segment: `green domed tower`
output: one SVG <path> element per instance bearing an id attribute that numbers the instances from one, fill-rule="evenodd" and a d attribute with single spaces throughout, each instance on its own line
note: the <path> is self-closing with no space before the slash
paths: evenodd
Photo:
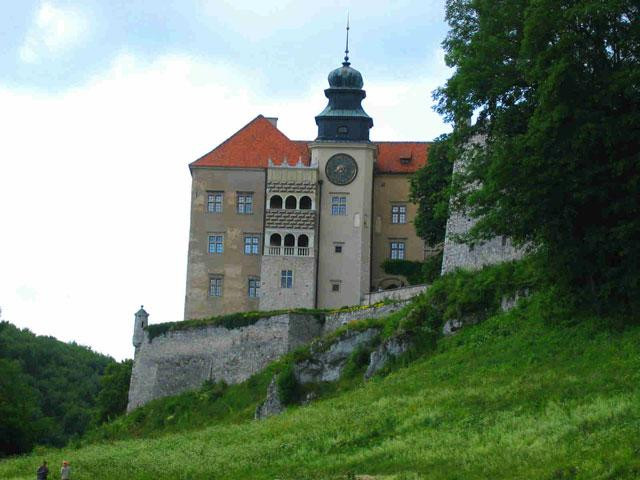
<path id="1" fill-rule="evenodd" d="M 369 141 L 369 130 L 373 125 L 373 121 L 363 109 L 361 103 L 366 96 L 366 92 L 362 89 L 363 85 L 362 74 L 350 66 L 348 54 L 348 36 L 343 65 L 329 73 L 328 80 L 330 88 L 325 90 L 325 95 L 329 101 L 327 106 L 315 119 L 318 129 L 317 141 L 353 141 L 358 142 Z"/>

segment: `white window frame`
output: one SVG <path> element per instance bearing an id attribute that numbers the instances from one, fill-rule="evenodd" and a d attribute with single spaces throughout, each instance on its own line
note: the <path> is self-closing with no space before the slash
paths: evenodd
<path id="1" fill-rule="evenodd" d="M 259 255 L 260 251 L 260 234 L 244 234 L 244 245 L 243 249 L 245 255 Z"/>
<path id="2" fill-rule="evenodd" d="M 407 208 L 406 204 L 398 204 L 396 205 L 392 205 L 391 212 L 391 224 L 407 224 Z"/>
<path id="3" fill-rule="evenodd" d="M 248 297 L 251 298 L 260 298 L 260 278 L 258 277 L 249 277 L 248 280 Z"/>
<path id="4" fill-rule="evenodd" d="M 331 200 L 331 216 L 347 216 L 347 195 L 332 195 Z"/>
<path id="5" fill-rule="evenodd" d="M 293 283 L 294 279 L 293 274 L 293 270 L 281 270 L 280 281 L 280 288 L 293 288 Z"/>
<path id="6" fill-rule="evenodd" d="M 253 214 L 253 199 L 254 197 L 253 192 L 237 192 L 236 199 L 236 210 L 237 214 L 245 215 L 249 215 Z"/>
<path id="7" fill-rule="evenodd" d="M 223 296 L 223 292 L 224 278 L 222 275 L 210 275 L 209 280 L 209 296 L 212 297 L 219 298 Z"/>
<path id="8" fill-rule="evenodd" d="M 390 260 L 404 260 L 406 256 L 406 242 L 403 240 L 390 240 Z"/>
<path id="9" fill-rule="evenodd" d="M 222 213 L 223 209 L 224 191 L 207 191 L 207 205 L 206 209 L 207 213 Z"/>
<path id="10" fill-rule="evenodd" d="M 220 233 L 209 233 L 208 236 L 207 247 L 207 251 L 209 255 L 220 255 L 224 253 L 224 234 Z M 212 237 L 214 239 L 212 242 Z"/>

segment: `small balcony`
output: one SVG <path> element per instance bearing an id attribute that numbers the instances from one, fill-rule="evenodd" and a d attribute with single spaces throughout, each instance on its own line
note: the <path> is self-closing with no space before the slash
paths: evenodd
<path id="1" fill-rule="evenodd" d="M 290 247 L 270 246 L 266 246 L 265 249 L 265 256 L 288 256 L 307 257 L 312 256 L 312 250 L 308 247 Z"/>
<path id="2" fill-rule="evenodd" d="M 264 246 L 264 256 L 287 256 L 308 257 L 313 256 L 313 250 L 310 246 L 309 236 L 305 234 L 298 234 L 297 236 L 291 233 L 284 234 L 284 239 L 282 234 L 275 232 L 270 234 L 267 240 L 268 244 Z"/>

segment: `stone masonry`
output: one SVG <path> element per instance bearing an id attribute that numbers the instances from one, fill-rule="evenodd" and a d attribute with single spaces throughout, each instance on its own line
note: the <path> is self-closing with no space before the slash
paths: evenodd
<path id="1" fill-rule="evenodd" d="M 198 388 L 207 380 L 235 383 L 242 382 L 284 354 L 310 341 L 322 333 L 322 323 L 313 315 L 287 314 L 261 319 L 253 325 L 234 329 L 212 326 L 172 331 L 151 339 L 148 332 L 140 327 L 142 318 L 138 311 L 134 333 L 135 354 L 127 410 L 130 411 L 154 399 Z"/>
<path id="2" fill-rule="evenodd" d="M 441 273 L 445 274 L 458 268 L 479 269 L 484 266 L 522 258 L 524 252 L 514 247 L 510 239 L 505 237 L 499 237 L 493 238 L 481 244 L 471 245 L 459 243 L 456 237 L 466 234 L 474 226 L 477 220 L 472 218 L 463 211 L 455 211 L 452 207 L 447 221 L 443 254 L 443 259 Z M 453 171 L 454 175 L 463 171 L 467 162 L 466 157 L 463 155 L 454 162 Z M 477 136 L 470 141 L 470 145 L 484 146 L 484 138 Z M 470 148 L 467 154 L 471 154 Z"/>

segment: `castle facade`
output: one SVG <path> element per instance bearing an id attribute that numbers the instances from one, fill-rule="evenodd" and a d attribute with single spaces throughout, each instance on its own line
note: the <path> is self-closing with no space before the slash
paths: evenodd
<path id="1" fill-rule="evenodd" d="M 405 286 L 404 277 L 385 274 L 381 266 L 385 259 L 424 260 L 427 253 L 423 240 L 416 236 L 412 222 L 417 207 L 409 201 L 409 177 L 427 162 L 428 142 L 371 142 L 368 135 L 374 123 L 360 104 L 366 95 L 361 74 L 351 67 L 347 55 L 343 64 L 328 75 L 329 88 L 324 91 L 329 103 L 315 119 L 318 129 L 317 139 L 310 141 L 291 140 L 277 128 L 277 119 L 258 116 L 212 151 L 190 164 L 192 179 L 191 216 L 185 307 L 185 320 L 241 311 L 292 308 L 328 308 L 360 304 L 369 292 Z"/>

